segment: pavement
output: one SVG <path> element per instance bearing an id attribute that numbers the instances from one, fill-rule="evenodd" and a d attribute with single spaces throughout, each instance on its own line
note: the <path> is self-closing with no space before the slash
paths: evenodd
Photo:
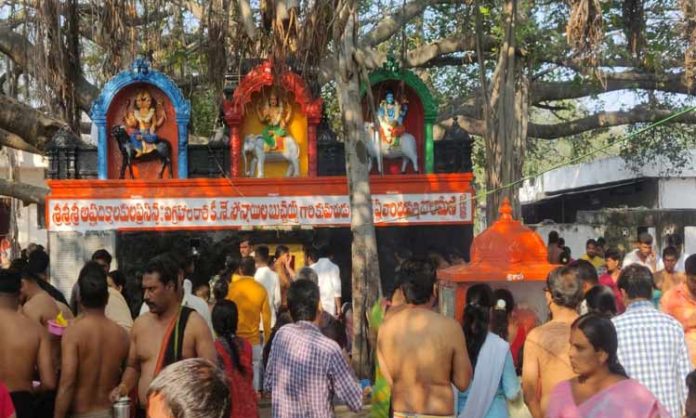
<path id="1" fill-rule="evenodd" d="M 335 408 L 336 417 L 345 418 L 367 418 L 369 415 L 369 409 L 370 405 L 368 404 L 364 406 L 363 410 L 358 413 L 354 413 L 350 411 L 343 405 L 337 406 Z M 270 399 L 262 399 L 259 404 L 259 412 L 260 418 L 271 418 L 271 404 Z"/>

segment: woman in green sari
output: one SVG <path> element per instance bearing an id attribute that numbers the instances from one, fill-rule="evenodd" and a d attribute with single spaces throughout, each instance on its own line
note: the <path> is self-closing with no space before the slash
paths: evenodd
<path id="1" fill-rule="evenodd" d="M 382 324 L 398 307 L 404 303 L 403 294 L 396 283 L 396 288 L 392 293 L 391 298 L 386 296 L 376 301 L 372 307 L 368 314 L 368 323 L 370 331 L 370 341 L 376 352 L 376 344 L 379 328 Z M 387 418 L 390 416 L 391 392 L 390 387 L 381 372 L 379 362 L 375 357 L 375 380 L 372 388 L 370 418 Z"/>

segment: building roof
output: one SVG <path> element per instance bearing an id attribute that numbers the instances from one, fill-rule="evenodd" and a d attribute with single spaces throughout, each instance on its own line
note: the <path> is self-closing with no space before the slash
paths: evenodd
<path id="1" fill-rule="evenodd" d="M 521 204 L 530 204 L 547 198 L 551 196 L 584 189 L 597 188 L 603 188 L 613 185 L 629 183 L 644 178 L 696 177 L 696 148 L 689 151 L 689 161 L 682 170 L 675 174 L 666 174 L 675 167 L 666 157 L 655 158 L 651 163 L 637 169 L 629 166 L 622 157 L 612 157 L 599 159 L 585 163 L 570 165 L 552 170 L 540 176 L 524 182 L 519 192 L 519 199 Z"/>

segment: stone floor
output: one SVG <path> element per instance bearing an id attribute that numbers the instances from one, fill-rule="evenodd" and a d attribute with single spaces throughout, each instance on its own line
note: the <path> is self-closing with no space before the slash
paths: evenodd
<path id="1" fill-rule="evenodd" d="M 345 418 L 367 418 L 369 415 L 369 404 L 363 408 L 362 412 L 354 413 L 350 411 L 344 406 L 339 406 L 335 408 L 336 417 Z M 260 404 L 260 418 L 271 418 L 271 407 L 270 400 L 263 399 Z"/>

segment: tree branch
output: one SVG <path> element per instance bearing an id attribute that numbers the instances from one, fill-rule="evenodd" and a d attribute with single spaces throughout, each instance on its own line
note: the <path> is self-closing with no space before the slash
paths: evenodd
<path id="1" fill-rule="evenodd" d="M 674 110 L 648 108 L 640 105 L 628 111 L 602 112 L 567 122 L 552 124 L 543 124 L 529 123 L 528 128 L 528 136 L 543 139 L 556 139 L 579 134 L 585 132 L 603 128 L 645 122 L 655 122 L 668 117 L 674 113 Z M 696 124 L 696 113 L 691 112 L 669 121 L 669 123 L 685 123 Z"/>
<path id="2" fill-rule="evenodd" d="M 239 10 L 238 14 L 240 22 L 245 29 L 245 31 L 250 40 L 255 41 L 256 39 L 256 25 L 253 14 L 250 4 L 249 0 L 238 0 L 237 3 Z"/>
<path id="3" fill-rule="evenodd" d="M 172 11 L 167 11 L 163 9 L 159 9 L 151 12 L 147 16 L 125 16 L 124 25 L 132 27 L 136 27 L 157 21 L 166 19 L 172 15 Z M 80 15 L 88 18 L 90 23 L 104 18 L 103 7 L 98 6 L 100 2 L 88 2 L 90 3 L 79 4 L 77 10 Z M 36 9 L 40 8 L 40 1 L 25 1 L 22 3 L 29 8 Z M 11 16 L 17 22 L 14 26 L 24 23 L 22 16 Z M 66 15 L 67 8 L 59 8 L 62 15 Z M 21 11 L 26 14 L 25 10 Z"/>
<path id="4" fill-rule="evenodd" d="M 640 105 L 628 111 L 602 112 L 566 122 L 551 124 L 541 124 L 529 122 L 528 127 L 528 137 L 553 140 L 599 129 L 631 124 L 655 122 L 666 118 L 673 114 L 675 110 L 650 108 Z M 468 102 L 455 112 L 442 113 L 436 125 L 444 129 L 452 124 L 453 117 L 457 117 L 458 122 L 469 134 L 483 136 L 485 133 L 485 124 L 481 117 L 481 112 Z M 669 121 L 669 123 L 683 123 L 696 124 L 696 112 L 691 112 Z"/>
<path id="5" fill-rule="evenodd" d="M 443 56 L 459 52 L 474 51 L 476 47 L 476 40 L 474 34 L 456 34 L 416 48 L 407 52 L 403 66 L 408 68 L 428 66 L 431 61 Z M 378 52 L 371 48 L 362 48 L 358 50 L 364 55 L 364 62 L 368 70 L 379 68 L 386 60 L 388 52 Z M 482 40 L 482 50 L 489 51 L 497 46 L 497 41 L 492 37 L 484 37 Z"/>
<path id="6" fill-rule="evenodd" d="M 5 95 L 0 95 L 0 127 L 19 138 L 25 143 L 39 151 L 42 151 L 47 143 L 60 128 L 67 128 L 67 124 L 62 121 L 46 116 L 40 112 L 20 102 Z"/>
<path id="7" fill-rule="evenodd" d="M 417 16 L 421 15 L 427 7 L 438 4 L 448 4 L 465 3 L 461 0 L 413 0 L 408 3 L 399 7 L 397 11 L 383 17 L 367 35 L 360 41 L 360 47 L 373 47 L 389 39 L 397 32 L 408 22 Z"/>
<path id="8" fill-rule="evenodd" d="M 534 106 L 538 108 L 547 110 L 552 111 L 556 111 L 569 110 L 571 107 L 567 105 L 552 105 L 544 103 L 538 103 L 534 105 Z"/>
<path id="9" fill-rule="evenodd" d="M 0 146 L 5 146 L 14 149 L 28 152 L 37 154 L 41 154 L 40 150 L 24 141 L 20 136 L 0 128 Z"/>
<path id="10" fill-rule="evenodd" d="M 27 69 L 31 74 L 38 74 L 37 64 L 34 60 L 38 53 L 35 46 L 21 35 L 5 27 L 0 27 L 0 52 L 6 54 L 10 59 L 23 68 Z M 97 97 L 99 93 L 98 89 L 92 84 L 81 74 L 74 74 L 75 93 L 77 102 L 81 109 L 89 113 L 92 103 Z"/>
<path id="11" fill-rule="evenodd" d="M 4 179 L 0 179 L 0 196 L 8 196 L 22 201 L 26 205 L 33 204 L 42 204 L 45 202 L 45 198 L 49 191 L 48 189 L 31 185 L 25 183 L 21 183 Z"/>
<path id="12" fill-rule="evenodd" d="M 431 59 L 425 63 L 419 66 L 419 68 L 446 67 L 447 66 L 456 66 L 460 67 L 466 65 L 477 65 L 478 59 L 476 53 L 469 51 L 465 51 L 462 56 L 457 56 L 451 55 L 445 56 L 441 56 Z M 488 59 L 488 53 L 483 55 Z M 490 55 L 491 57 L 494 55 Z"/>
<path id="13" fill-rule="evenodd" d="M 457 115 L 457 120 L 458 124 L 471 135 L 484 136 L 486 131 L 485 122 L 482 120 L 473 118 L 463 115 Z M 454 118 L 449 118 L 437 122 L 437 126 L 438 126 L 442 129 L 446 129 L 452 125 Z"/>
<path id="14" fill-rule="evenodd" d="M 532 103 L 547 101 L 573 99 L 617 90 L 630 89 L 657 90 L 672 93 L 690 94 L 691 92 L 688 87 L 683 81 L 683 73 L 673 74 L 662 77 L 637 71 L 627 71 L 615 73 L 608 72 L 599 74 L 605 81 L 604 87 L 597 81 L 579 83 L 575 81 L 557 82 L 533 82 L 530 94 Z"/>
<path id="15" fill-rule="evenodd" d="M 418 67 L 426 64 L 431 60 L 447 54 L 464 51 L 472 51 L 476 49 L 476 41 L 475 36 L 471 36 L 462 34 L 458 34 L 453 36 L 445 38 L 439 40 L 412 50 L 407 53 L 405 65 L 408 67 Z M 492 37 L 482 37 L 482 42 L 481 47 L 483 51 L 488 51 L 497 46 L 497 41 Z"/>

